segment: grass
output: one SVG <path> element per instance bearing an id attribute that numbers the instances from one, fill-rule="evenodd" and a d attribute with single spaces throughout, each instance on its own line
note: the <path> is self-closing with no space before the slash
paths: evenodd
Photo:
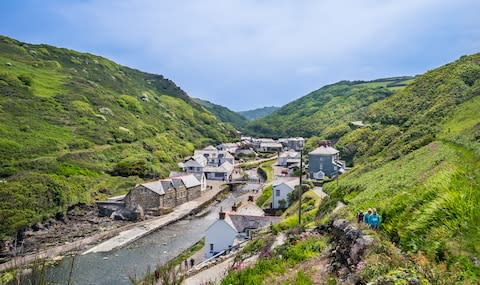
<path id="1" fill-rule="evenodd" d="M 265 205 L 272 196 L 272 185 L 269 185 L 263 189 L 262 193 L 256 200 L 256 205 L 260 207 L 264 207 Z"/>
<path id="2" fill-rule="evenodd" d="M 259 166 L 259 168 L 263 170 L 263 171 L 266 175 L 266 182 L 272 182 L 273 178 L 273 170 L 272 165 L 276 163 L 276 160 L 271 160 L 261 163 Z"/>
<path id="3" fill-rule="evenodd" d="M 194 148 L 229 140 L 235 136 L 235 128 L 220 122 L 210 113 L 196 103 L 171 81 L 162 76 L 145 73 L 122 66 L 101 57 L 49 46 L 24 44 L 0 35 L 0 152 L 0 179 L 7 181 L 0 184 L 0 195 L 5 198 L 0 201 L 0 216 L 5 222 L 0 225 L 0 240 L 8 239 L 17 231 L 67 208 L 70 204 L 81 202 L 91 203 L 96 199 L 102 199 L 109 195 L 124 194 L 136 183 L 151 179 L 167 176 L 170 171 L 178 169 L 176 163 L 184 157 L 191 154 Z M 143 99 L 146 93 L 148 101 Z"/>
<path id="4" fill-rule="evenodd" d="M 315 219 L 317 215 L 318 209 L 321 202 L 321 198 L 317 194 L 312 191 L 307 191 L 302 196 L 302 226 L 315 226 Z M 298 226 L 298 212 L 299 202 L 295 201 L 282 215 L 283 219 L 279 224 L 274 225 L 274 231 L 276 232 L 288 230 Z"/>
<path id="5" fill-rule="evenodd" d="M 480 183 L 480 160 L 471 150 L 446 142 L 435 142 L 397 160 L 363 173 L 360 168 L 341 178 L 338 186 L 334 183 L 327 184 L 326 191 L 331 195 L 319 208 L 320 213 L 328 212 L 325 208 L 339 200 L 347 204 L 346 208 L 342 211 L 342 215 L 354 221 L 357 211 L 375 207 L 380 213 L 382 217 L 381 233 L 386 238 L 394 241 L 407 252 L 415 254 L 421 251 L 429 262 L 441 264 L 465 280 L 480 278 L 480 270 L 471 263 L 472 258 L 480 254 L 479 238 L 480 226 L 480 214 L 478 210 L 480 199 L 479 187 Z M 463 270 L 455 271 L 458 266 Z"/>
<path id="6" fill-rule="evenodd" d="M 321 251 L 326 245 L 326 239 L 324 238 L 310 237 L 310 238 L 293 243 L 287 243 L 275 249 L 271 256 L 273 257 L 260 257 L 259 259 L 253 266 L 240 270 L 229 271 L 228 275 L 221 281 L 221 284 L 253 284 L 263 284 L 264 280 L 284 274 L 288 269 L 301 262 L 319 255 Z M 311 284 L 304 282 L 308 282 L 309 278 L 301 273 L 297 275 L 294 284 Z"/>

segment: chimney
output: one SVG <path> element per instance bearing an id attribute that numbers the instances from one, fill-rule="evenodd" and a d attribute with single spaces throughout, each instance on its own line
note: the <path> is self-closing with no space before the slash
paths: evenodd
<path id="1" fill-rule="evenodd" d="M 236 212 L 238 208 L 238 207 L 235 202 L 232 206 L 232 212 Z"/>
<path id="2" fill-rule="evenodd" d="M 224 220 L 226 216 L 226 214 L 223 210 L 223 208 L 221 208 L 219 214 L 219 220 Z"/>

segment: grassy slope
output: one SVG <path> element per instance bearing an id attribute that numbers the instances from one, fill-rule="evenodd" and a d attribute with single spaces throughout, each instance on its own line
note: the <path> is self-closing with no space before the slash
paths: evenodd
<path id="1" fill-rule="evenodd" d="M 259 136 L 279 137 L 284 136 L 302 136 L 307 137 L 320 136 L 332 139 L 336 139 L 352 129 L 348 125 L 352 121 L 363 120 L 364 113 L 369 105 L 376 101 L 381 100 L 393 94 L 394 90 L 402 86 L 411 78 L 405 77 L 400 78 L 386 79 L 381 79 L 369 82 L 359 81 L 350 82 L 348 81 L 343 81 L 330 85 L 324 87 L 290 103 L 282 107 L 274 113 L 261 119 L 249 123 L 246 127 L 246 133 Z M 303 128 L 298 128 L 299 124 Z"/>
<path id="2" fill-rule="evenodd" d="M 342 215 L 353 220 L 356 213 L 369 207 L 376 207 L 382 215 L 384 221 L 381 228 L 381 234 L 395 242 L 404 250 L 412 254 L 422 251 L 431 263 L 424 267 L 437 268 L 447 282 L 469 282 L 480 277 L 480 268 L 473 266 L 473 259 L 480 256 L 480 127 L 480 54 L 476 54 L 439 68 L 420 76 L 406 88 L 388 98 L 369 107 L 365 115 L 371 127 L 354 130 L 339 139 L 339 145 L 343 151 L 353 157 L 356 167 L 340 179 L 339 187 L 335 182 L 327 185 L 326 190 L 331 196 L 319 209 L 320 217 L 336 206 L 336 201 L 341 200 L 347 204 Z"/>
<path id="3" fill-rule="evenodd" d="M 125 193 L 131 186 L 144 179 L 166 175 L 180 158 L 191 153 L 196 146 L 228 140 L 234 132 L 233 128 L 223 124 L 197 104 L 171 81 L 159 75 L 148 74 L 122 66 L 101 57 L 49 46 L 24 44 L 5 37 L 0 37 L 0 177 L 2 181 L 0 185 L 0 220 L 0 239 L 9 236 L 17 229 L 39 220 L 76 202 L 87 202 L 113 194 Z"/>
<path id="4" fill-rule="evenodd" d="M 217 118 L 223 122 L 232 124 L 234 126 L 238 129 L 242 128 L 247 122 L 247 119 L 241 115 L 231 110 L 226 107 L 220 105 L 214 104 L 208 101 L 196 98 L 193 99 L 193 100 L 204 107 L 210 112 L 216 116 Z"/>
<path id="5" fill-rule="evenodd" d="M 267 107 L 259 108 L 251 110 L 237 112 L 241 115 L 249 120 L 254 120 L 259 119 L 271 114 L 279 109 L 280 109 L 280 107 L 270 106 L 272 107 Z"/>

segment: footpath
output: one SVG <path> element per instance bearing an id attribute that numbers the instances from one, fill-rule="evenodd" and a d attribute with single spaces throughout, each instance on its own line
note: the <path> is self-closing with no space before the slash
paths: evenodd
<path id="1" fill-rule="evenodd" d="M 224 181 L 210 181 L 209 179 L 208 184 L 212 189 L 204 191 L 200 197 L 192 201 L 183 204 L 175 208 L 171 213 L 158 217 L 135 223 L 130 224 L 108 231 L 102 232 L 78 241 L 46 249 L 37 253 L 13 258 L 10 261 L 0 264 L 0 271 L 4 271 L 13 268 L 27 264 L 39 259 L 52 259 L 67 252 L 76 251 L 87 246 L 108 238 L 109 239 L 83 252 L 82 254 L 94 252 L 103 252 L 112 250 L 116 248 L 122 247 L 162 227 L 184 218 L 202 207 L 216 197 L 223 189 L 222 185 Z"/>

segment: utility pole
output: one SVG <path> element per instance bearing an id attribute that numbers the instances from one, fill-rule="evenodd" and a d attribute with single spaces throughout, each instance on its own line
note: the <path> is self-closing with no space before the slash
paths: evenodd
<path id="1" fill-rule="evenodd" d="M 303 147 L 300 151 L 301 155 L 300 160 L 300 168 L 299 189 L 299 199 L 298 216 L 298 225 L 301 225 L 301 208 L 303 189 L 302 185 L 303 169 Z"/>

